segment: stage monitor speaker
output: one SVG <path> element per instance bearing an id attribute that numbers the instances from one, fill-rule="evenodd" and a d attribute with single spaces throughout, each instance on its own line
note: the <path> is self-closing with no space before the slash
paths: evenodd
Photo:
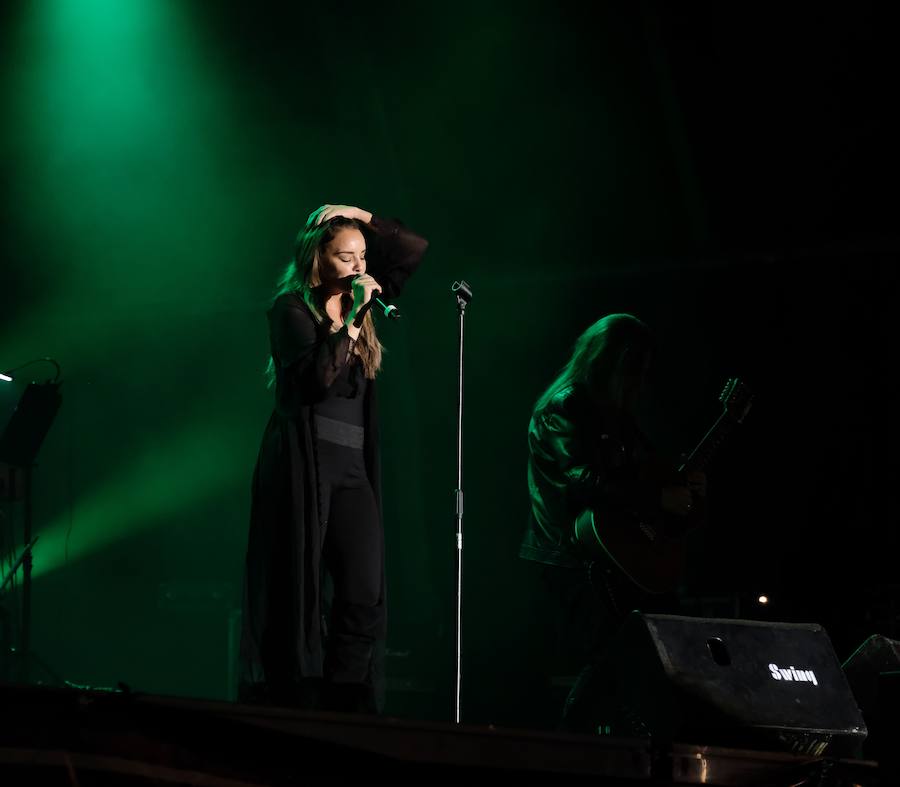
<path id="1" fill-rule="evenodd" d="M 595 731 L 648 736 L 658 740 L 845 757 L 859 756 L 867 733 L 865 723 L 826 631 L 819 625 L 643 614 L 636 611 L 629 615 L 597 670 L 605 676 L 598 684 Z"/>
<path id="2" fill-rule="evenodd" d="M 872 635 L 865 640 L 844 663 L 842 667 L 866 722 L 870 734 L 864 745 L 865 756 L 878 760 L 897 759 L 896 744 L 900 736 L 900 642 L 881 635 Z"/>

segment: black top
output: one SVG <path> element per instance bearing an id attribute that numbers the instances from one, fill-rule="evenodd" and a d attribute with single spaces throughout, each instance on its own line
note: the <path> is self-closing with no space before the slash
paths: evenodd
<path id="1" fill-rule="evenodd" d="M 358 358 L 354 356 L 349 363 L 345 365 L 341 372 L 330 387 L 326 398 L 315 406 L 315 414 L 331 419 L 360 427 L 364 427 L 364 409 L 363 405 L 367 384 L 362 365 Z"/>

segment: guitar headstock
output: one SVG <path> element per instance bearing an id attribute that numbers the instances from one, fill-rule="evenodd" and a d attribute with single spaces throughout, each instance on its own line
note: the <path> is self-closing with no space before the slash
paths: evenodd
<path id="1" fill-rule="evenodd" d="M 728 379 L 719 397 L 726 413 L 737 423 L 742 423 L 751 408 L 754 395 L 746 385 L 738 378 L 733 377 Z"/>

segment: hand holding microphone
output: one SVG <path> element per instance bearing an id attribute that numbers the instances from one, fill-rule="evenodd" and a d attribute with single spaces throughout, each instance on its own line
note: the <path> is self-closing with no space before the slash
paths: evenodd
<path id="1" fill-rule="evenodd" d="M 394 305 L 386 303 L 380 298 L 381 292 L 381 286 L 369 275 L 364 273 L 345 277 L 341 281 L 347 285 L 353 296 L 354 306 L 348 318 L 352 316 L 352 325 L 357 328 L 361 327 L 363 319 L 367 311 L 374 305 L 380 309 L 383 315 L 391 319 L 398 319 L 401 315 Z"/>
<path id="2" fill-rule="evenodd" d="M 351 281 L 351 290 L 353 298 L 353 307 L 352 311 L 354 313 L 353 325 L 358 328 L 362 326 L 364 316 L 372 305 L 373 299 L 381 293 L 380 285 L 367 272 L 353 277 Z"/>

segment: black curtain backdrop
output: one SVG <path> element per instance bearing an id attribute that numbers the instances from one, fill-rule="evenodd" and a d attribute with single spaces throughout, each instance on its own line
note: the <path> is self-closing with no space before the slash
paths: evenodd
<path id="1" fill-rule="evenodd" d="M 138 99 L 106 89 L 124 66 L 104 60 L 71 89 L 59 80 L 86 62 L 82 54 L 57 64 L 59 45 L 103 29 L 99 20 L 46 33 L 55 10 L 8 3 L 2 13 L 3 260 L 0 266 L 0 369 L 46 354 L 64 365 L 63 404 L 36 468 L 36 528 L 48 546 L 36 552 L 33 679 L 230 699 L 250 475 L 271 399 L 261 376 L 267 353 L 265 311 L 274 281 L 308 212 L 324 202 L 355 204 L 405 221 L 432 241 L 425 264 L 399 301 L 405 319 L 379 328 L 387 351 L 381 389 L 389 598 L 389 712 L 425 719 L 451 719 L 454 639 L 456 307 L 449 285 L 465 277 L 475 292 L 466 320 L 464 719 L 541 727 L 552 702 L 536 675 L 535 604 L 517 549 L 527 511 L 525 435 L 531 407 L 585 327 L 611 310 L 637 313 L 658 333 L 661 353 L 642 418 L 651 437 L 674 456 L 691 448 L 721 410 L 716 399 L 727 376 L 740 375 L 757 394 L 748 419 L 722 448 L 710 472 L 713 520 L 692 546 L 685 609 L 825 625 L 842 660 L 870 633 L 897 636 L 894 362 L 900 128 L 893 117 L 898 51 L 894 16 L 875 3 L 845 7 L 642 3 L 293 4 L 278 6 L 179 4 L 126 32 L 149 51 L 137 77 L 146 122 L 119 129 L 115 108 Z M 7 554 L 18 532 L 22 504 L 6 502 L 0 520 Z M 4 601 L 16 621 L 20 587 Z M 764 591 L 773 599 L 766 609 L 753 602 Z"/>

